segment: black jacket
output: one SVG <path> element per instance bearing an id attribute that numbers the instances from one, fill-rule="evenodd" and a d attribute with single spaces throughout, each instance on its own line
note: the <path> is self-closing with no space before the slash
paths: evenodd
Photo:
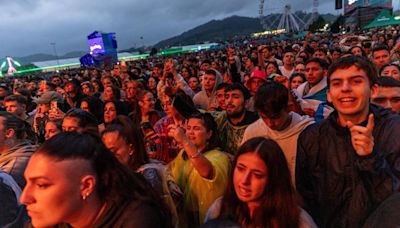
<path id="1" fill-rule="evenodd" d="M 332 113 L 327 119 L 310 126 L 300 134 L 298 141 L 296 168 L 296 183 L 298 192 L 302 195 L 304 202 L 304 207 L 314 219 L 319 227 L 361 227 L 367 218 L 378 205 L 395 191 L 399 191 L 400 163 L 400 116 L 392 114 L 380 107 L 371 104 L 370 110 L 374 115 L 374 124 L 373 135 L 375 144 L 372 154 L 364 157 L 358 156 L 352 146 L 349 128 L 338 125 L 336 112 Z M 366 121 L 360 125 L 366 126 Z"/>

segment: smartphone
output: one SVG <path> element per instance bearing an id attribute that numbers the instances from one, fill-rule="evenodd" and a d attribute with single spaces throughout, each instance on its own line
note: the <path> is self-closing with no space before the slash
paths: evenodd
<path id="1" fill-rule="evenodd" d="M 50 107 L 52 111 L 56 111 L 58 109 L 58 105 L 57 101 L 51 101 L 51 103 Z"/>

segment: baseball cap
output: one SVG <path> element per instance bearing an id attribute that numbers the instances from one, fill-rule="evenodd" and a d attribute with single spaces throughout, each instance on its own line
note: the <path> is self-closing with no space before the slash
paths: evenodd
<path id="1" fill-rule="evenodd" d="M 265 72 L 261 70 L 254 70 L 251 74 L 248 80 L 248 84 L 249 83 L 254 79 L 257 78 L 262 80 L 265 81 L 267 80 L 267 76 Z"/>
<path id="2" fill-rule="evenodd" d="M 62 95 L 55 91 L 48 91 L 44 93 L 38 98 L 34 99 L 34 102 L 38 104 L 46 104 L 51 102 L 52 101 L 57 101 L 59 103 L 63 103 L 64 101 Z"/>

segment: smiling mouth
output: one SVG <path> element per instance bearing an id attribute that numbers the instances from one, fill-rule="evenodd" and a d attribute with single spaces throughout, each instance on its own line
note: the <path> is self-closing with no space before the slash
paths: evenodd
<path id="1" fill-rule="evenodd" d="M 352 102 L 353 102 L 357 99 L 353 98 L 340 98 L 339 101 L 343 103 Z"/>

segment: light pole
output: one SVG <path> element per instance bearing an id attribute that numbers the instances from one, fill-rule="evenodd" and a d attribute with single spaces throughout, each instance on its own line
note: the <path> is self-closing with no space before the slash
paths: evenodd
<path id="1" fill-rule="evenodd" d="M 59 63 L 59 59 L 56 48 L 56 44 L 57 43 L 53 42 L 49 44 L 53 46 L 53 50 L 56 57 L 57 65 L 57 66 L 61 65 Z"/>

